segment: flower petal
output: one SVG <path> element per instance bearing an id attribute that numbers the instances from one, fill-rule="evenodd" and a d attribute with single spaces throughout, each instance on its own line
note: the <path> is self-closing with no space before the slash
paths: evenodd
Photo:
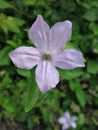
<path id="1" fill-rule="evenodd" d="M 42 63 L 38 64 L 37 68 L 36 69 L 36 81 L 39 87 L 42 92 L 46 92 L 52 88 L 56 87 L 57 83 L 58 85 L 59 79 L 59 74 L 55 67 L 48 61 L 43 61 Z"/>
<path id="2" fill-rule="evenodd" d="M 49 31 L 49 27 L 47 23 L 44 21 L 42 16 L 40 15 L 39 14 L 36 20 L 29 30 L 29 37 L 32 42 L 34 42 L 35 46 L 39 48 L 41 50 L 42 48 L 42 50 L 47 48 L 48 44 Z"/>
<path id="3" fill-rule="evenodd" d="M 32 47 L 29 47 L 24 46 L 20 47 L 9 53 L 9 57 L 10 57 L 12 61 L 15 65 L 16 66 L 19 68 L 31 69 L 33 67 L 37 64 L 39 63 L 40 59 L 40 55 L 37 49 Z"/>
<path id="4" fill-rule="evenodd" d="M 75 122 L 71 122 L 70 125 L 72 128 L 76 128 L 76 123 Z"/>
<path id="5" fill-rule="evenodd" d="M 68 123 L 66 123 L 62 126 L 62 130 L 67 130 L 70 126 L 69 127 Z"/>
<path id="6" fill-rule="evenodd" d="M 65 112 L 64 115 L 65 119 L 68 120 L 70 119 L 70 115 L 69 112 Z"/>
<path id="7" fill-rule="evenodd" d="M 50 32 L 51 38 L 50 38 L 52 49 L 57 49 L 55 50 L 62 49 L 64 48 L 64 44 L 70 39 L 72 30 L 72 23 L 68 20 L 67 20 L 63 22 L 59 22 L 54 25 L 51 29 Z"/>
<path id="8" fill-rule="evenodd" d="M 66 123 L 66 119 L 64 117 L 60 117 L 59 119 L 58 117 L 58 122 L 61 124 L 65 124 Z"/>
<path id="9" fill-rule="evenodd" d="M 67 69 L 68 70 L 73 69 L 77 67 L 85 67 L 85 65 L 83 61 L 83 57 L 81 52 L 75 49 L 68 49 L 66 50 L 65 50 L 59 53 L 57 57 L 56 55 L 54 59 L 55 63 L 54 61 L 55 66 L 60 68 L 63 69 Z"/>
<path id="10" fill-rule="evenodd" d="M 71 119 L 72 121 L 76 121 L 78 118 L 76 116 L 72 116 Z"/>
<path id="11" fill-rule="evenodd" d="M 62 128 L 62 130 L 65 130 L 69 128 L 69 125 L 67 121 L 64 117 L 60 117 L 59 119 L 58 117 L 58 122 L 63 125 Z"/>

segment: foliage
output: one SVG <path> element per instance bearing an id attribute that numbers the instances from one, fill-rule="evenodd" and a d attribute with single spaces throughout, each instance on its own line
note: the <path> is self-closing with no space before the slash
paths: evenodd
<path id="1" fill-rule="evenodd" d="M 58 125 L 57 119 L 66 110 L 73 114 L 78 116 L 77 126 L 77 130 L 96 130 L 98 126 L 98 112 L 97 108 L 98 104 L 98 81 L 97 77 L 98 73 L 98 0 L 68 0 L 63 0 L 59 1 L 55 0 L 16 0 L 18 1 L 12 0 L 0 0 L 0 110 L 1 110 L 0 114 L 0 118 L 6 118 L 10 120 L 14 120 L 16 122 L 26 123 L 28 130 L 33 128 L 39 125 L 43 126 L 45 130 L 59 130 L 60 128 L 59 123 Z M 50 26 L 59 21 L 63 21 L 68 18 L 73 24 L 73 32 L 72 37 L 70 41 L 65 48 L 76 48 L 82 51 L 84 56 L 84 60 L 86 61 L 86 67 L 82 69 L 78 68 L 73 70 L 67 70 L 63 71 L 59 69 L 58 70 L 61 76 L 61 80 L 57 87 L 45 94 L 40 93 L 35 83 L 33 74 L 35 70 L 27 70 L 17 69 L 11 62 L 8 55 L 10 51 L 20 46 L 24 45 L 28 46 L 33 44 L 28 40 L 28 30 L 29 28 L 36 18 L 38 14 L 41 14 L 44 18 L 49 24 Z M 31 80 L 32 87 L 29 88 L 29 81 Z"/>

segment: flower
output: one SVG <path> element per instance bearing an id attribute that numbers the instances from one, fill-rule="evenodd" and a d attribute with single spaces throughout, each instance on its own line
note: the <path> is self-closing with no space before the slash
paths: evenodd
<path id="1" fill-rule="evenodd" d="M 65 112 L 63 117 L 58 118 L 58 122 L 63 125 L 62 128 L 62 130 L 66 130 L 71 127 L 74 128 L 76 128 L 76 123 L 74 122 L 78 119 L 77 118 L 76 116 L 72 116 L 72 118 L 69 113 L 70 112 Z"/>
<path id="2" fill-rule="evenodd" d="M 71 22 L 67 20 L 63 22 L 59 22 L 55 24 L 51 29 L 40 14 L 37 18 L 36 20 L 29 30 L 29 39 L 34 43 L 36 47 L 30 47 L 24 46 L 16 48 L 16 49 L 9 53 L 9 56 L 14 64 L 19 68 L 30 69 L 37 65 L 35 73 L 36 81 L 39 87 L 42 92 L 46 92 L 51 89 L 55 87 L 58 84 L 59 80 L 59 74 L 56 68 L 57 67 L 61 68 L 62 69 L 73 69 L 77 67 L 83 67 L 85 66 L 82 58 L 82 53 L 79 51 L 75 49 L 69 49 L 63 50 L 64 46 L 65 43 L 70 39 L 72 27 L 72 23 Z"/>

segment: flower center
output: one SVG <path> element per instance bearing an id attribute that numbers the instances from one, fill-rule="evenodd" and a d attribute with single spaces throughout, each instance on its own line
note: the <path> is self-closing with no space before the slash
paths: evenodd
<path id="1" fill-rule="evenodd" d="M 51 60 L 51 56 L 48 54 L 44 54 L 43 56 L 43 60 Z"/>

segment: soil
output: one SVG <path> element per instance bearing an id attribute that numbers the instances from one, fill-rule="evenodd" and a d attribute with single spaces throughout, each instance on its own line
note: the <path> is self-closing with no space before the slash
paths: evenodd
<path id="1" fill-rule="evenodd" d="M 18 123 L 11 121 L 10 121 L 7 119 L 1 119 L 0 122 L 0 130 L 45 130 L 41 127 L 43 126 L 36 126 L 36 127 L 32 129 L 28 129 L 25 123 L 21 123 L 17 122 Z"/>

